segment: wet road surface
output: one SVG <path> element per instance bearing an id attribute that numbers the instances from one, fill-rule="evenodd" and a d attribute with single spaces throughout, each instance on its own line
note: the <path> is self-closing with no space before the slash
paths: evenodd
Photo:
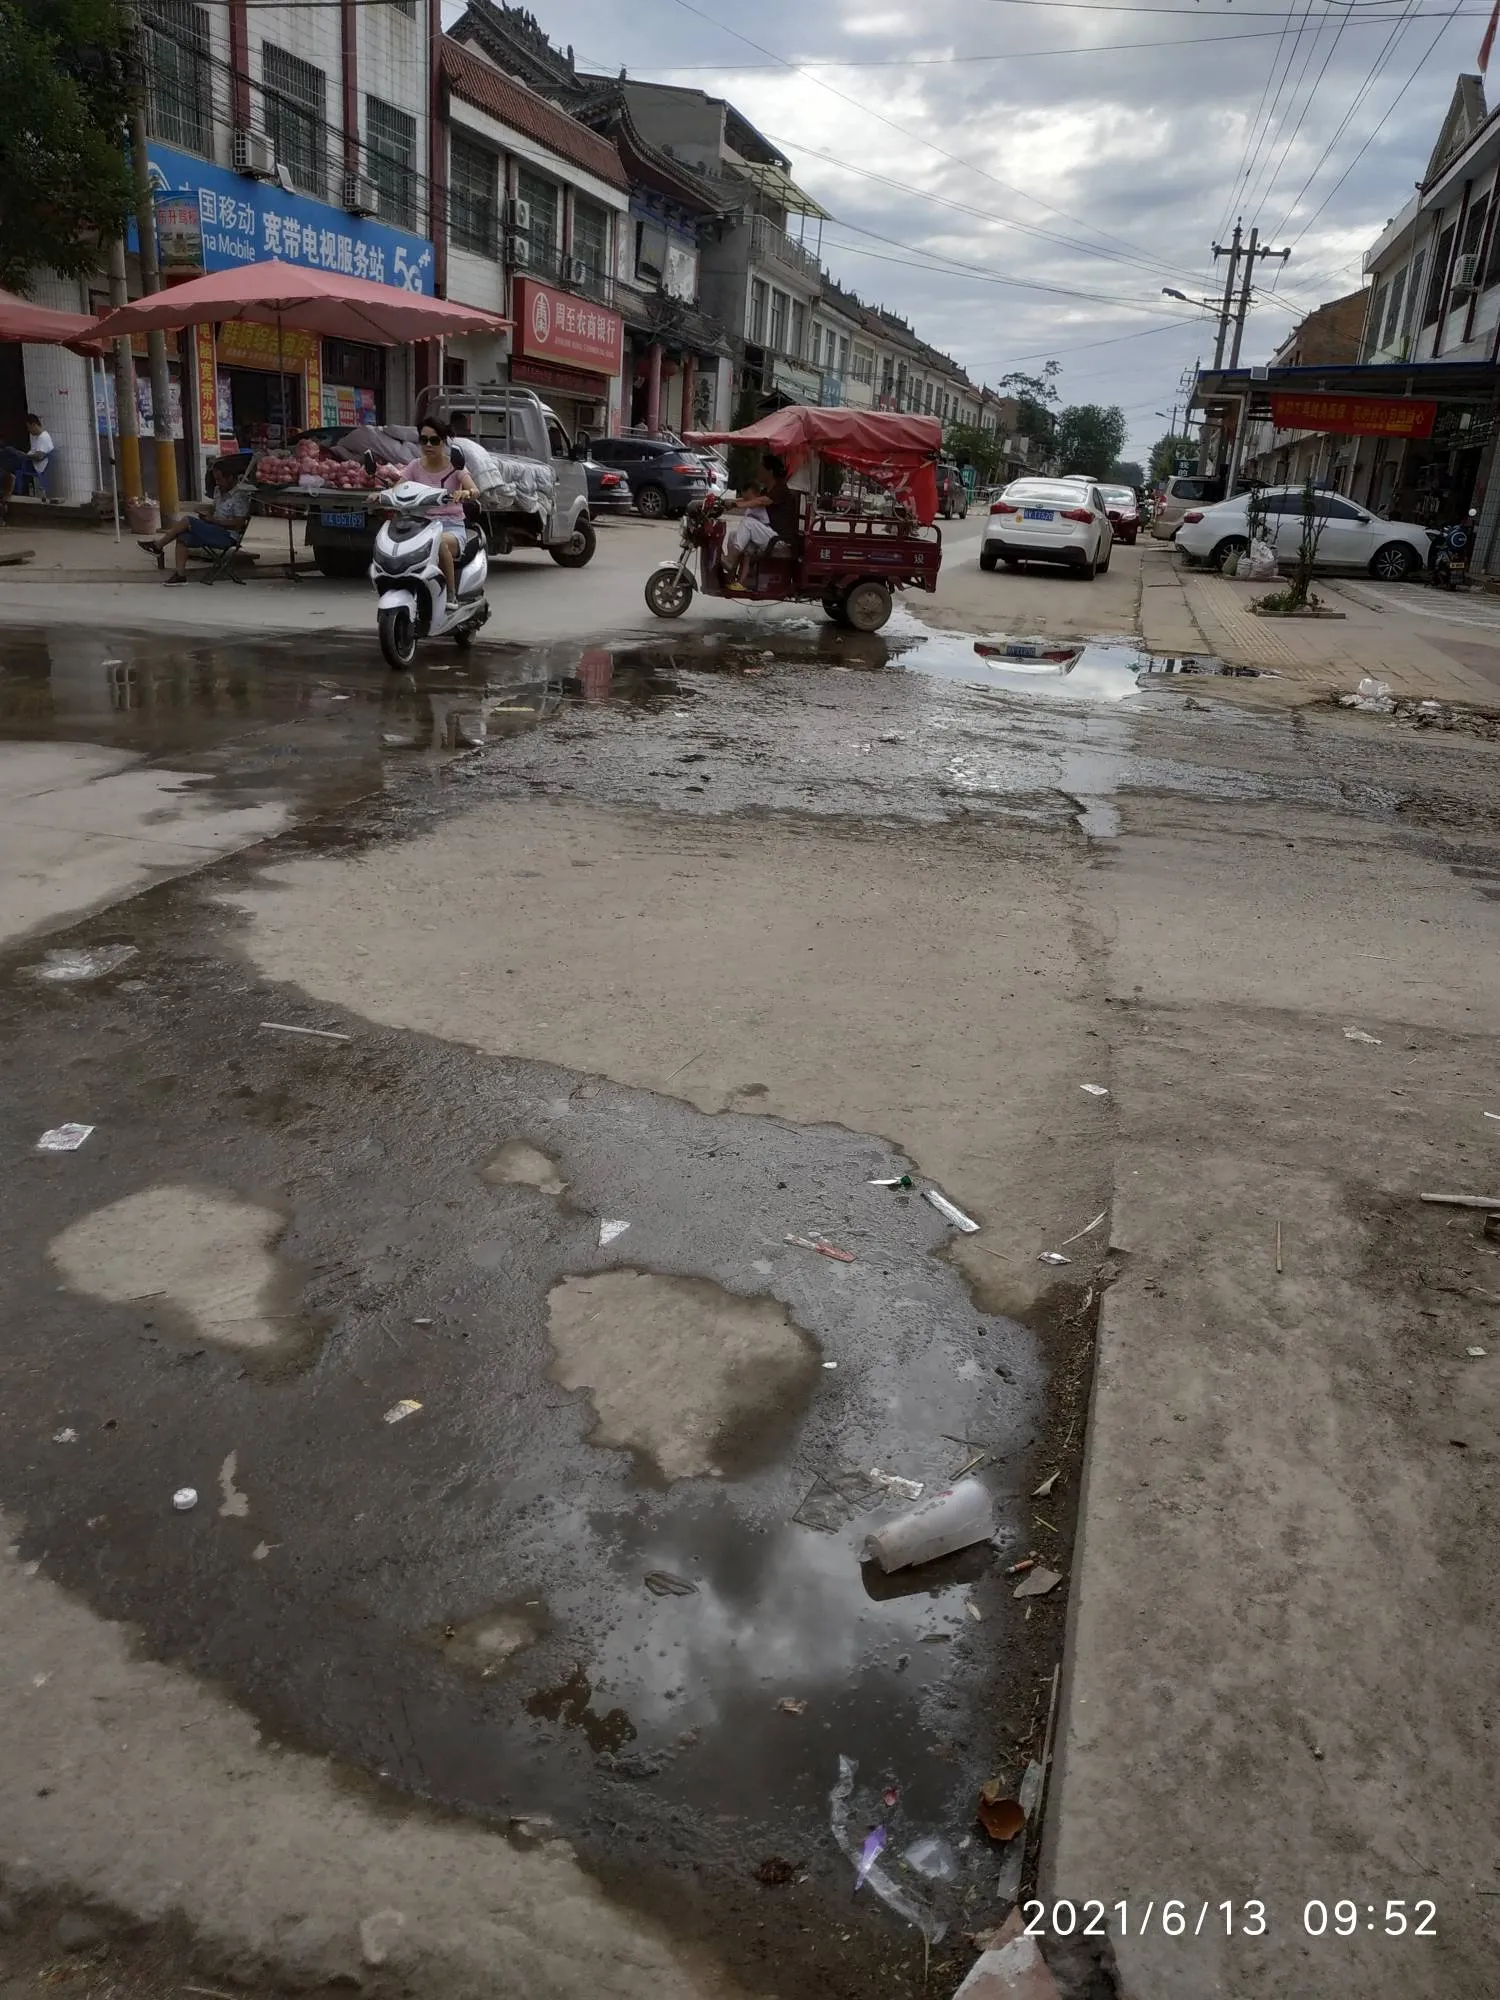
<path id="1" fill-rule="evenodd" d="M 902 1882 L 949 1937 L 991 1918 L 995 1853 L 972 1823 L 978 1784 L 1035 1756 L 1064 1605 L 1016 1602 L 1006 1567 L 1033 1550 L 1032 1486 L 1054 1465 L 1063 1427 L 1054 1373 L 1088 1327 L 1109 1270 L 1069 1274 L 1024 1324 L 975 1309 L 937 1214 L 915 1195 L 871 1186 L 910 1163 L 875 1135 L 693 1107 L 579 1071 L 490 1057 L 346 1016 L 246 972 L 232 913 L 193 882 L 165 885 L 70 932 L 68 946 L 129 944 L 136 955 L 96 981 L 39 983 L 40 946 L 17 945 L 0 976 L 7 1046 L 5 1266 L 28 1337 L 0 1362 L 0 1498 L 24 1520 L 23 1553 L 108 1616 L 137 1623 L 150 1650 L 224 1682 L 278 1733 L 414 1798 L 510 1825 L 523 1840 L 550 1817 L 617 1893 L 721 1944 L 736 1967 L 787 1994 L 918 1990 L 922 1950 L 852 1879 L 828 1827 L 840 1756 L 858 1767 L 852 1826 L 886 1825 L 893 1855 L 929 1833 L 949 1844 L 952 1880 Z M 174 647 L 123 638 L 17 635 L 0 653 L 0 744 L 63 740 L 118 746 L 189 772 L 218 795 L 283 796 L 297 816 L 274 853 L 375 845 L 493 793 L 543 791 L 698 815 L 781 812 L 912 825 L 978 818 L 1107 843 L 1124 793 L 1297 802 L 1427 825 L 1463 772 L 1416 789 L 1381 742 L 1354 737 L 1347 765 L 1309 756 L 1295 719 L 1185 712 L 1131 647 L 1084 647 L 1072 662 L 906 633 L 877 641 L 783 626 L 756 645 L 718 632 L 679 645 L 475 653 L 460 671 L 394 682 L 359 644 Z M 977 1458 L 1000 1509 L 996 1543 L 894 1579 L 861 1564 L 874 1469 L 938 1488 Z M 225 1205 L 225 1268 L 206 1279 L 187 1253 L 205 1190 Z M 78 1153 L 37 1156 L 34 1136 L 67 1119 L 96 1127 Z M 100 1222 L 147 1190 L 160 1200 L 143 1252 L 138 1214 Z M 771 1906 L 755 1872 L 785 1862 L 794 1884 Z M 254 880 L 255 853 L 218 865 L 214 888 Z M 347 1044 L 268 1032 L 268 1019 L 349 1035 Z M 786 1241 L 820 1236 L 853 1254 L 847 1265 Z M 1065 1561 L 1072 1499 L 1050 1519 Z M 176 1515 L 169 1495 L 188 1484 L 200 1502 Z M 1079 1379 L 1066 1428 L 1076 1464 Z"/>

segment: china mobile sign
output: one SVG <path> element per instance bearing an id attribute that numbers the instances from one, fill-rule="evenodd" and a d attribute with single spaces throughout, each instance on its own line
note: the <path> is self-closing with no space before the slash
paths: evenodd
<path id="1" fill-rule="evenodd" d="M 174 149 L 152 145 L 149 170 L 155 193 L 158 236 L 164 271 L 173 277 L 220 271 L 269 259 L 348 275 L 428 295 L 433 292 L 434 255 L 430 241 L 371 219 L 354 217 L 327 204 L 233 172 Z"/>
<path id="2" fill-rule="evenodd" d="M 619 314 L 586 300 L 556 290 L 529 278 L 516 281 L 515 352 L 526 357 L 549 360 L 609 376 L 617 376 L 621 371 L 623 323 Z"/>

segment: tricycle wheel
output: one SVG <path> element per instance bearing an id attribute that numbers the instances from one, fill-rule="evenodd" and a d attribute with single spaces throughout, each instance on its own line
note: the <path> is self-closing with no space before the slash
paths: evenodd
<path id="1" fill-rule="evenodd" d="M 856 631 L 871 633 L 880 630 L 889 619 L 892 609 L 892 597 L 888 586 L 880 580 L 867 578 L 855 584 L 843 598 L 843 622 Z"/>
<path id="2" fill-rule="evenodd" d="M 672 619 L 682 616 L 692 603 L 693 584 L 675 564 L 656 569 L 648 579 L 645 588 L 645 600 L 648 608 L 657 618 Z"/>
<path id="3" fill-rule="evenodd" d="M 837 589 L 829 589 L 823 596 L 822 605 L 826 614 L 831 621 L 847 629 L 849 621 L 846 614 L 844 593 Z"/>
<path id="4" fill-rule="evenodd" d="M 580 568 L 587 565 L 596 552 L 596 533 L 591 521 L 585 516 L 578 523 L 569 539 L 565 543 L 549 547 L 549 552 L 554 562 L 563 567 Z"/>

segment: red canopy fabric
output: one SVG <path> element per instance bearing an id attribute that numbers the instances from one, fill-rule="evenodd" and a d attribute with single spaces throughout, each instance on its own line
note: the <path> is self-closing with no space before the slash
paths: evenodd
<path id="1" fill-rule="evenodd" d="M 97 323 L 92 317 L 67 313 L 40 307 L 12 292 L 0 289 L 0 341 L 67 345 L 83 352 L 98 353 L 105 351 L 95 335 Z"/>
<path id="2" fill-rule="evenodd" d="M 237 320 L 290 327 L 330 338 L 387 345 L 465 333 L 501 333 L 512 324 L 500 315 L 369 281 L 269 260 L 191 280 L 119 308 L 96 323 L 95 336 L 105 339 L 153 330 L 171 330 L 198 323 Z"/>
<path id="3" fill-rule="evenodd" d="M 943 427 L 936 417 L 857 409 L 792 406 L 774 413 L 738 431 L 685 433 L 687 444 L 724 444 L 747 447 L 784 458 L 792 471 L 811 453 L 870 477 L 908 499 L 922 523 L 932 523 L 938 510 L 935 463 L 941 449 Z"/>

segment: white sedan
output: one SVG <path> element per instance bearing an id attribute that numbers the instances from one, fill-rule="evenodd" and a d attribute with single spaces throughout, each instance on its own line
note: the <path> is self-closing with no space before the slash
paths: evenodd
<path id="1" fill-rule="evenodd" d="M 1087 480 L 1028 477 L 1013 482 L 992 502 L 984 533 L 979 565 L 991 572 L 1002 562 L 1011 570 L 1026 562 L 1059 564 L 1076 569 L 1088 580 L 1109 569 L 1114 535 L 1100 488 Z"/>
<path id="2" fill-rule="evenodd" d="M 1380 579 L 1394 581 L 1418 574 L 1428 563 L 1430 543 L 1426 530 L 1413 524 L 1386 521 L 1334 492 L 1320 491 L 1313 496 L 1319 525 L 1316 558 L 1317 568 L 1361 568 Z M 1175 535 L 1176 544 L 1189 558 L 1221 568 L 1244 553 L 1249 541 L 1248 493 L 1212 506 L 1188 509 Z M 1304 489 L 1298 486 L 1262 490 L 1258 502 L 1265 516 L 1265 539 L 1273 544 L 1280 564 L 1296 562 L 1303 537 Z"/>

